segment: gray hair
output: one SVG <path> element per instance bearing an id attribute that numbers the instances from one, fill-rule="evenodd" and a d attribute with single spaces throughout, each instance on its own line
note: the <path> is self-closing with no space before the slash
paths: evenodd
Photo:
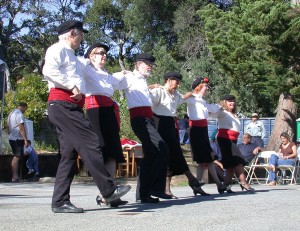
<path id="1" fill-rule="evenodd" d="M 59 40 L 67 40 L 71 35 L 71 30 L 67 32 L 58 36 Z M 80 30 L 76 28 L 74 30 L 75 35 L 76 34 L 80 31 Z"/>

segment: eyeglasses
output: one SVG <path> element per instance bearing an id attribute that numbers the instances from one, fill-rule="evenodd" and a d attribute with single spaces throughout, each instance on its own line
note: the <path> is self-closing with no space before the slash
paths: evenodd
<path id="1" fill-rule="evenodd" d="M 101 56 L 106 55 L 107 55 L 107 53 L 102 51 L 98 52 L 96 52 L 93 54 L 98 55 L 103 55 Z"/>

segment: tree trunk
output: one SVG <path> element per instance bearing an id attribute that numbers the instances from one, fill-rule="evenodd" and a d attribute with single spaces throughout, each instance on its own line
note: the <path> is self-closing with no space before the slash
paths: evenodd
<path id="1" fill-rule="evenodd" d="M 288 94 L 281 94 L 279 98 L 279 101 L 278 106 L 276 111 L 276 115 L 273 128 L 272 131 L 266 150 L 278 151 L 280 144 L 281 144 L 280 135 L 282 132 L 286 132 L 290 135 L 292 140 L 294 139 L 294 136 L 296 132 L 296 125 L 297 109 L 297 105 L 293 102 L 293 98 L 292 95 Z"/>

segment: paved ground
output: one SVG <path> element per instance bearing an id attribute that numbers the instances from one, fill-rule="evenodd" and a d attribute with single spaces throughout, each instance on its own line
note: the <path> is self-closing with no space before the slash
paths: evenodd
<path id="1" fill-rule="evenodd" d="M 157 205 L 148 204 L 144 205 L 135 203 L 135 182 L 131 181 L 132 189 L 123 199 L 131 201 L 128 205 L 115 209 L 111 209 L 104 206 L 100 207 L 96 205 L 95 200 L 97 193 L 96 187 L 90 183 L 73 183 L 71 190 L 72 202 L 76 205 L 85 209 L 85 214 L 54 214 L 51 210 L 50 205 L 53 188 L 53 183 L 0 183 L 0 230 L 69 230 L 143 230 L 259 230 L 300 230 L 300 185 L 270 187 L 263 185 L 252 185 L 256 189 L 255 193 L 242 192 L 238 185 L 234 185 L 232 189 L 238 193 L 218 195 L 215 185 L 211 184 L 202 187 L 212 195 L 207 197 L 193 196 L 191 189 L 187 186 L 173 187 L 173 193 L 178 196 L 179 200 L 163 201 Z"/>

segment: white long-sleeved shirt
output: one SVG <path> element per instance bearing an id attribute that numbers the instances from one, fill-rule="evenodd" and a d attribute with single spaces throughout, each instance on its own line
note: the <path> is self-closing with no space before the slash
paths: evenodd
<path id="1" fill-rule="evenodd" d="M 81 70 L 83 76 L 86 82 L 86 96 L 95 95 L 103 95 L 108 97 L 112 97 L 114 93 L 115 90 L 122 90 L 127 88 L 128 87 L 127 82 L 124 75 L 119 73 L 117 73 L 113 75 L 109 74 L 107 71 L 100 69 L 95 69 L 90 62 L 86 62 L 86 60 L 82 61 L 82 59 L 78 59 L 84 64 Z"/>
<path id="2" fill-rule="evenodd" d="M 201 96 L 197 94 L 192 94 L 194 95 L 190 97 L 186 100 L 187 104 L 187 109 L 188 115 L 190 120 L 199 120 L 206 119 L 208 118 L 208 114 L 209 112 L 213 113 L 217 113 L 220 109 L 221 108 L 219 105 L 215 104 L 210 104 L 205 101 Z"/>
<path id="3" fill-rule="evenodd" d="M 128 73 L 125 75 L 128 87 L 125 90 L 125 95 L 127 102 L 127 106 L 129 109 L 137 107 L 143 107 L 147 106 L 152 107 L 152 101 L 150 95 L 150 94 L 146 80 L 137 70 L 133 70 L 135 71 Z"/>
<path id="4" fill-rule="evenodd" d="M 59 88 L 63 89 L 72 90 L 75 86 L 83 93 L 85 93 L 85 83 L 84 79 L 81 75 L 79 68 L 80 63 L 75 55 L 75 52 L 69 45 L 66 41 L 61 40 L 48 48 L 45 57 L 45 63 L 43 69 L 43 73 L 44 77 L 48 82 L 48 89 L 55 88 Z"/>
<path id="5" fill-rule="evenodd" d="M 232 130 L 238 132 L 240 132 L 240 121 L 238 117 L 231 113 L 225 110 L 219 110 L 217 113 L 218 125 L 218 129 L 225 129 Z"/>
<path id="6" fill-rule="evenodd" d="M 184 103 L 183 95 L 176 91 L 172 94 L 168 92 L 166 88 L 162 88 L 154 88 L 150 90 L 151 100 L 152 98 L 153 105 L 152 109 L 155 114 L 165 116 L 170 116 L 175 117 L 177 112 L 177 109 L 180 104 Z"/>

